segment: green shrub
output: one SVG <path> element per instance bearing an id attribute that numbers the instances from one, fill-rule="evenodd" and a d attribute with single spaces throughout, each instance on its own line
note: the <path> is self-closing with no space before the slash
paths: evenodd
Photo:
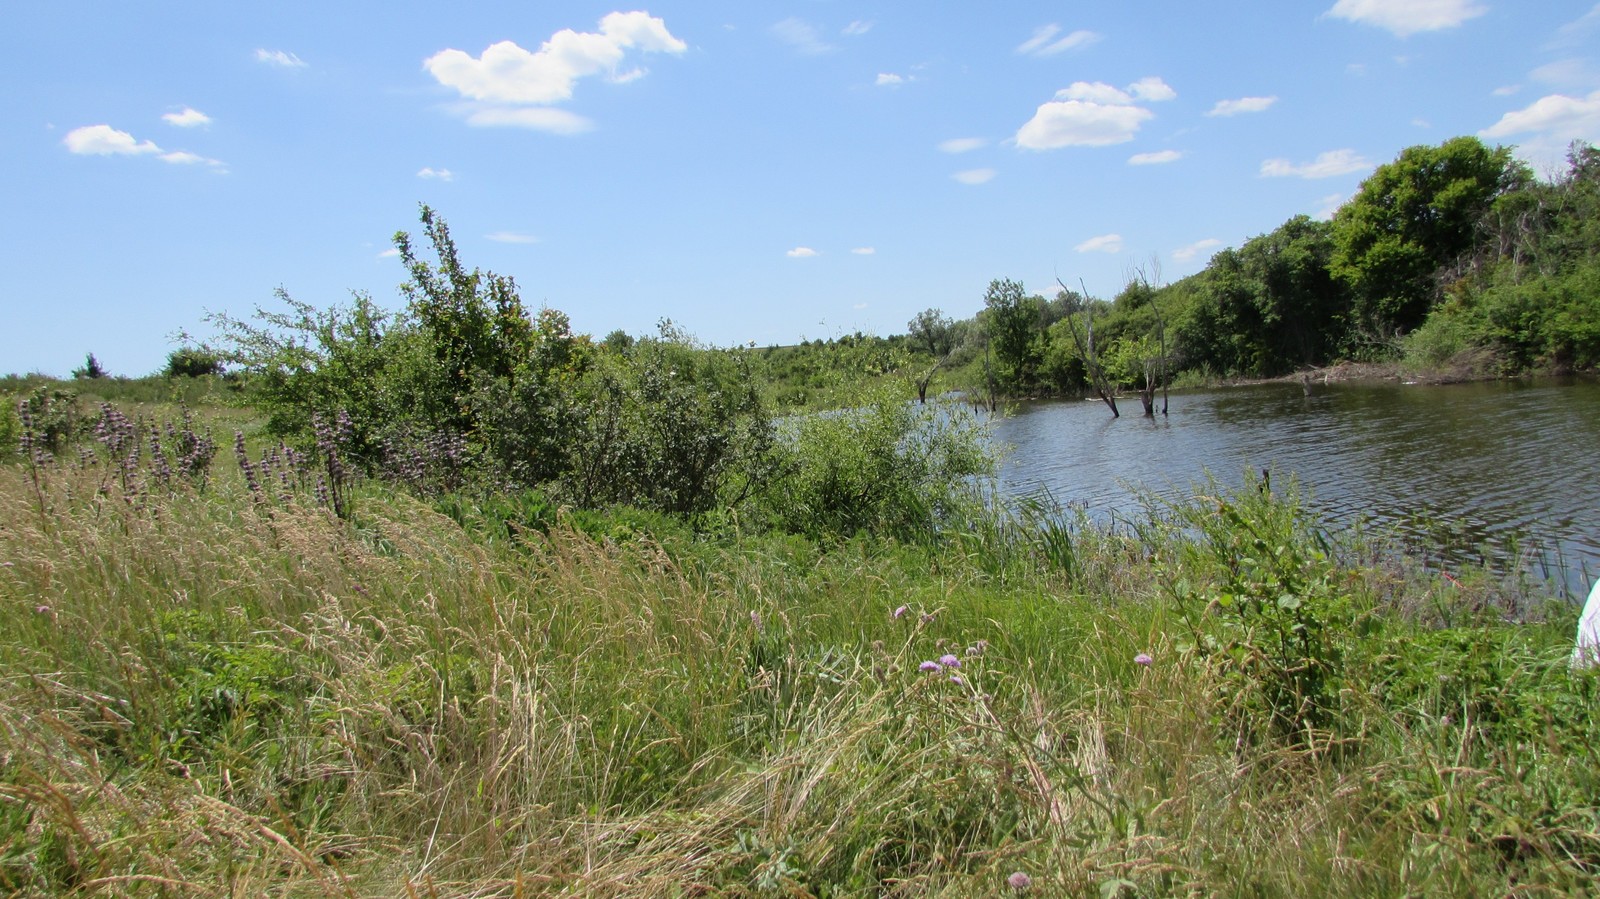
<path id="1" fill-rule="evenodd" d="M 953 404 L 912 405 L 884 387 L 855 408 L 794 418 L 782 424 L 777 445 L 777 474 L 765 483 L 760 503 L 783 529 L 812 536 L 851 535 L 859 531 L 914 539 L 929 537 L 977 503 L 978 479 L 993 473 L 994 459 L 983 426 L 965 407 Z"/>

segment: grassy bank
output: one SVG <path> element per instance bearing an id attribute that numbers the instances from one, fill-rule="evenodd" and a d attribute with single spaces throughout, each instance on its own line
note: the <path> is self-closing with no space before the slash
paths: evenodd
<path id="1" fill-rule="evenodd" d="M 1573 612 L 1483 571 L 1437 580 L 1370 545 L 1330 539 L 1305 520 L 1292 493 L 1201 487 L 1192 499 L 1116 532 L 994 509 L 951 526 L 937 540 L 809 539 L 722 523 L 710 534 L 654 513 L 561 511 L 530 494 L 422 501 L 373 481 L 354 485 L 342 520 L 306 485 L 252 492 L 225 450 L 204 479 L 134 477 L 101 453 L 0 470 L 0 890 L 27 895 L 728 895 L 732 896 L 949 895 L 1046 895 L 1562 895 L 1589 890 L 1600 863 L 1600 765 L 1594 674 L 1568 670 Z"/>

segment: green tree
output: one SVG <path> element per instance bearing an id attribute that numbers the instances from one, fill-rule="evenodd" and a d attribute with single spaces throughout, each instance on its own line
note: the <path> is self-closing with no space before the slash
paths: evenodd
<path id="1" fill-rule="evenodd" d="M 89 353 L 86 357 L 84 365 L 72 371 L 72 377 L 79 380 L 105 378 L 108 374 L 95 357 L 93 353 Z"/>
<path id="2" fill-rule="evenodd" d="M 1038 371 L 1043 360 L 1045 340 L 1041 325 L 1044 314 L 1043 298 L 1028 295 L 1020 282 L 1001 279 L 991 281 L 984 298 L 985 329 L 992 347 L 1002 385 L 1008 390 L 1024 391 L 1036 386 Z"/>
<path id="3" fill-rule="evenodd" d="M 1352 289 L 1358 323 L 1380 337 L 1408 331 L 1422 324 L 1437 293 L 1435 275 L 1474 247 L 1478 224 L 1498 196 L 1527 182 L 1532 177 L 1526 167 L 1514 160 L 1508 148 L 1490 148 L 1474 137 L 1456 137 L 1436 147 L 1416 146 L 1404 150 L 1395 161 L 1379 167 L 1362 185 L 1359 193 L 1339 210 L 1333 221 L 1334 251 L 1331 270 Z"/>

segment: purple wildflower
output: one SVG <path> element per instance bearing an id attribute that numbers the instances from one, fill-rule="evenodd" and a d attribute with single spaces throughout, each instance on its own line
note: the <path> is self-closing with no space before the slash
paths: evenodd
<path id="1" fill-rule="evenodd" d="M 1153 659 L 1148 653 L 1140 652 L 1135 656 L 1133 661 L 1140 666 L 1148 667 L 1153 664 Z"/>
<path id="2" fill-rule="evenodd" d="M 964 680 L 958 675 L 951 675 L 949 678 L 950 682 L 954 684 L 959 686 L 964 684 Z"/>
<path id="3" fill-rule="evenodd" d="M 1027 873 L 1020 871 L 1015 871 L 1007 877 L 1007 883 L 1013 890 L 1020 891 L 1028 890 L 1032 885 L 1031 877 Z"/>
<path id="4" fill-rule="evenodd" d="M 919 670 L 925 672 L 937 672 L 941 670 L 941 665 L 937 662 L 929 660 L 922 662 L 919 666 Z"/>
<path id="5" fill-rule="evenodd" d="M 892 618 L 897 620 L 903 617 L 909 610 L 909 605 L 901 605 L 894 610 L 892 614 Z"/>
<path id="6" fill-rule="evenodd" d="M 755 629 L 760 630 L 762 626 L 762 618 L 759 612 L 753 609 L 750 613 L 751 624 Z"/>
<path id="7" fill-rule="evenodd" d="M 966 649 L 967 656 L 977 656 L 983 654 L 988 649 L 988 641 L 980 639 L 974 645 L 970 646 Z"/>
<path id="8" fill-rule="evenodd" d="M 953 654 L 945 654 L 939 658 L 938 663 L 943 666 L 949 668 L 959 668 L 961 664 L 960 658 Z"/>

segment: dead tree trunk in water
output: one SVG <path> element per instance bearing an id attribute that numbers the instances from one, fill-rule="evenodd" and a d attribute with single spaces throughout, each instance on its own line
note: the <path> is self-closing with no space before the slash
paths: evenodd
<path id="1" fill-rule="evenodd" d="M 1080 335 L 1072 315 L 1068 313 L 1066 317 L 1075 345 L 1083 359 L 1093 387 L 1110 410 L 1114 418 L 1119 418 L 1120 414 L 1115 399 L 1114 390 L 1101 365 L 1093 342 L 1093 316 L 1085 286 L 1082 295 L 1087 339 Z M 1070 291 L 1058 278 L 1058 284 L 1065 290 Z"/>

